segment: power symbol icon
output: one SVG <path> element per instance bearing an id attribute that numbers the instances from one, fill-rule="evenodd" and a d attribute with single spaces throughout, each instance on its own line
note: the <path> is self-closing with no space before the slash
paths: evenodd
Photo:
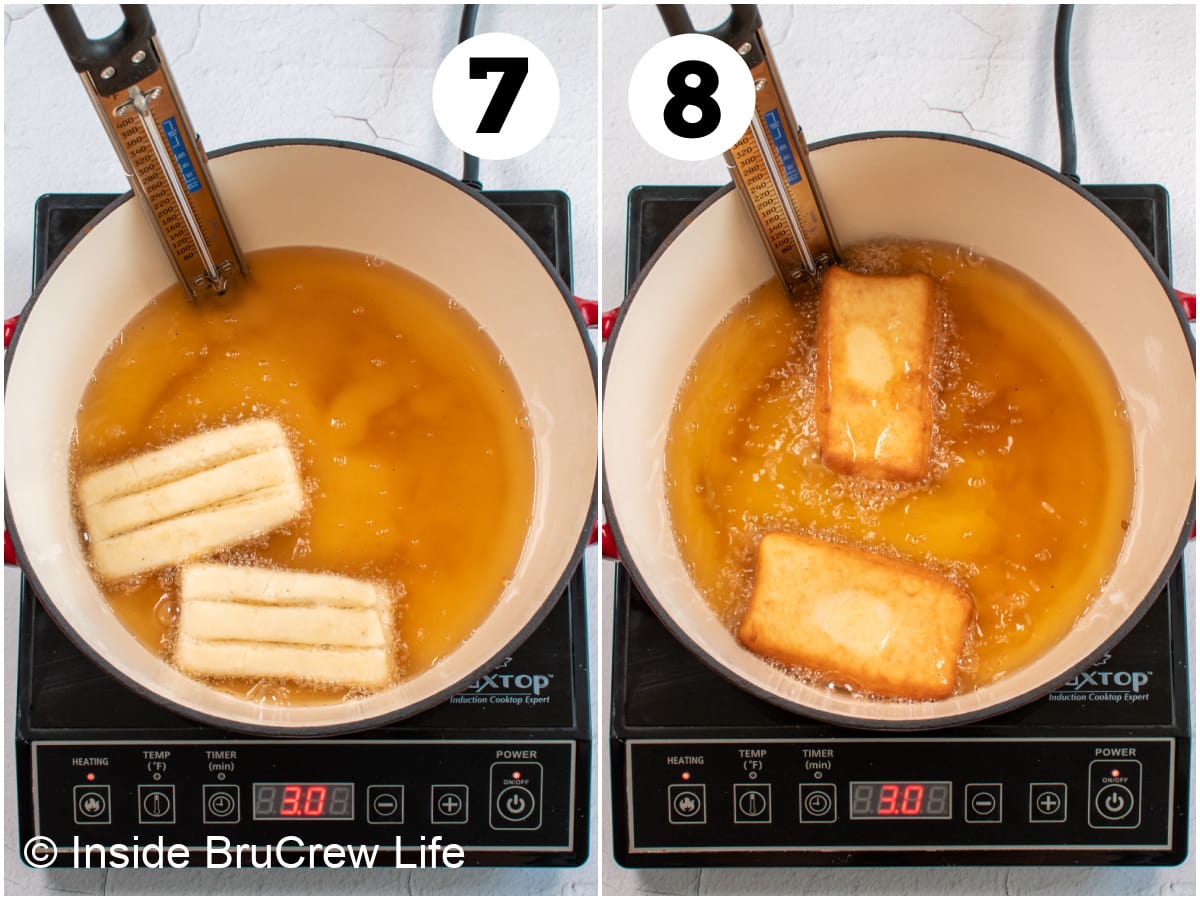
<path id="1" fill-rule="evenodd" d="M 1129 789 L 1123 785 L 1112 784 L 1101 789 L 1096 798 L 1096 807 L 1101 816 L 1110 820 L 1117 820 L 1122 819 L 1129 815 L 1134 805 L 1134 798 Z"/>
<path id="2" fill-rule="evenodd" d="M 497 809 L 504 818 L 513 822 L 518 822 L 527 819 L 533 811 L 534 805 L 534 798 L 530 791 L 522 786 L 511 786 L 502 790 L 497 798 Z"/>

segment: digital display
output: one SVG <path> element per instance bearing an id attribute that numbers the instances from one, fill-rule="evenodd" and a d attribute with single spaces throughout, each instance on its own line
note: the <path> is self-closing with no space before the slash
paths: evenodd
<path id="1" fill-rule="evenodd" d="M 948 782 L 879 782 L 851 782 L 851 819 L 949 819 L 951 815 L 951 798 L 952 784 Z"/>
<path id="2" fill-rule="evenodd" d="M 352 783 L 253 783 L 253 819 L 258 820 L 352 820 L 354 816 L 354 792 Z"/>

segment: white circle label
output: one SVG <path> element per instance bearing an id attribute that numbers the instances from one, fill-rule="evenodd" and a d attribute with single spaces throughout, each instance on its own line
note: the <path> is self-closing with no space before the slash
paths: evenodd
<path id="1" fill-rule="evenodd" d="M 678 160 L 693 161 L 708 159 L 722 154 L 743 136 L 754 113 L 755 91 L 749 68 L 735 50 L 716 38 L 701 33 L 672 36 L 658 43 L 643 56 L 633 71 L 629 87 L 629 107 L 634 124 L 644 140 L 660 153 Z"/>
<path id="2" fill-rule="evenodd" d="M 535 46 L 523 38 L 508 33 L 485 33 L 471 38 L 455 47 L 444 59 L 435 75 L 432 92 L 433 109 L 438 124 L 448 139 L 466 153 L 488 160 L 510 159 L 530 151 L 547 136 L 556 119 L 560 97 L 559 82 L 549 59 Z"/>

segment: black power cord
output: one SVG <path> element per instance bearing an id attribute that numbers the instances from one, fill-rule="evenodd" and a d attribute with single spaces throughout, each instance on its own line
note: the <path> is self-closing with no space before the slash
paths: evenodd
<path id="1" fill-rule="evenodd" d="M 462 43 L 474 35 L 479 9 L 479 4 L 468 4 L 463 6 L 458 37 L 458 44 Z M 478 190 L 482 189 L 482 185 L 479 179 L 479 171 L 480 167 L 478 158 L 464 152 L 463 157 L 463 172 L 461 180 L 468 186 Z"/>
<path id="2" fill-rule="evenodd" d="M 1069 41 L 1074 5 L 1064 4 L 1058 7 L 1054 44 L 1054 76 L 1056 104 L 1060 135 L 1061 159 L 1060 173 L 1079 184 L 1076 135 L 1070 90 L 1069 69 Z"/>

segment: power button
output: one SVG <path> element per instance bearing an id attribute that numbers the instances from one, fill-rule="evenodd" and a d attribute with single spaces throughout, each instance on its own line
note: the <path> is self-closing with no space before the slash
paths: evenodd
<path id="1" fill-rule="evenodd" d="M 542 767 L 540 763 L 521 760 L 517 762 L 501 762 L 492 764 L 490 776 L 490 827 L 496 830 L 535 830 L 541 827 L 542 781 Z"/>
<path id="2" fill-rule="evenodd" d="M 1089 797 L 1088 816 L 1089 826 L 1095 829 L 1110 828 L 1137 828 L 1140 823 L 1141 762 L 1126 758 L 1093 760 L 1089 769 Z"/>

